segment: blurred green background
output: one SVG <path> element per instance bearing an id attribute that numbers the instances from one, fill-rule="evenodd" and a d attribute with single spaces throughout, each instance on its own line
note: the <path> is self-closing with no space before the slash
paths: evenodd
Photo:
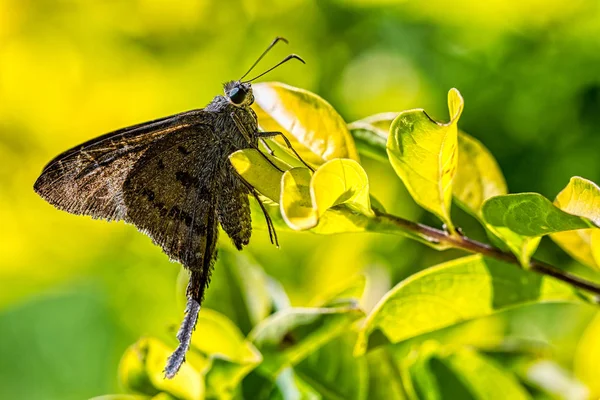
<path id="1" fill-rule="evenodd" d="M 31 186 L 47 161 L 69 147 L 116 128 L 202 106 L 222 91 L 221 82 L 239 77 L 275 36 L 282 35 L 291 42 L 274 50 L 258 68 L 258 72 L 292 52 L 300 54 L 308 64 L 291 63 L 270 74 L 269 78 L 316 92 L 332 103 L 348 122 L 376 113 L 422 107 L 439 120 L 447 120 L 446 92 L 456 86 L 466 99 L 460 128 L 481 140 L 497 158 L 512 192 L 536 191 L 552 199 L 574 174 L 600 182 L 600 3 L 594 0 L 466 1 L 395 2 L 388 0 L 193 1 L 141 0 L 136 1 L 0 0 L 0 399 L 79 399 L 119 391 L 115 368 L 124 349 L 142 335 L 163 336 L 167 326 L 180 321 L 181 309 L 174 292 L 179 268 L 131 226 L 97 221 L 57 211 L 34 194 Z M 270 274 L 281 281 L 296 306 L 304 304 L 342 278 L 365 270 L 372 279 L 370 303 L 400 280 L 420 269 L 460 255 L 456 252 L 437 253 L 411 241 L 374 234 L 319 236 L 308 233 L 280 233 L 281 250 L 270 245 L 266 231 L 256 231 L 248 250 Z M 569 369 L 579 336 L 596 311 L 585 305 L 536 305 L 502 315 L 507 334 L 551 344 L 554 359 Z M 394 214 L 437 225 L 435 218 L 424 214 L 411 200 L 391 167 L 362 157 L 375 196 Z M 536 256 L 565 268 L 578 268 L 568 256 L 545 239 Z M 472 236 L 483 237 L 474 220 L 457 211 L 456 220 Z"/>

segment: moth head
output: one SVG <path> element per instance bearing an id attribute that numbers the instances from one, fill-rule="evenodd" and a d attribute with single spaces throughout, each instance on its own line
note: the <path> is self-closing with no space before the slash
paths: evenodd
<path id="1" fill-rule="evenodd" d="M 238 107 L 249 106 L 254 102 L 254 97 L 252 92 L 252 88 L 250 82 L 232 81 L 225 84 L 224 87 L 225 96 L 230 103 Z"/>

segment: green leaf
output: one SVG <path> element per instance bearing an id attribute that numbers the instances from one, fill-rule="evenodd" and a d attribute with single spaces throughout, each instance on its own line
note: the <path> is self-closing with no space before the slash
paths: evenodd
<path id="1" fill-rule="evenodd" d="M 416 336 L 406 340 L 401 341 L 397 343 L 379 347 L 373 350 L 378 351 L 382 348 L 386 349 L 394 358 L 399 360 L 405 358 L 417 347 L 428 341 L 433 341 L 442 343 L 446 346 L 451 345 L 457 347 L 467 346 L 484 351 L 496 351 L 504 345 L 506 340 L 506 322 L 501 313 L 490 316 L 474 319 L 461 323 L 456 324 L 437 330 Z"/>
<path id="2" fill-rule="evenodd" d="M 365 290 L 367 282 L 366 276 L 361 274 L 362 275 L 356 275 L 346 281 L 344 281 L 339 285 L 334 285 L 331 289 L 319 294 L 309 302 L 309 306 L 314 307 L 322 307 L 333 306 L 342 302 L 352 302 L 358 305 Z"/>
<path id="3" fill-rule="evenodd" d="M 484 204 L 483 211 L 486 221 L 491 225 L 497 227 L 505 227 L 520 235 L 534 237 L 545 235 L 551 233 L 576 229 L 583 229 L 595 226 L 589 220 L 568 213 L 561 210 L 540 194 L 534 193 L 520 193 L 493 197 Z"/>
<path id="4" fill-rule="evenodd" d="M 374 215 L 370 205 L 369 185 L 366 173 L 356 161 L 348 159 L 336 159 L 327 162 L 318 168 L 312 176 L 307 168 L 294 168 L 284 173 L 281 182 L 282 189 L 280 204 L 281 213 L 289 226 L 296 230 L 305 230 L 314 228 L 319 224 L 319 233 L 327 233 L 363 230 L 362 222 L 359 217 L 353 219 L 352 213 L 368 216 Z M 342 212 L 331 208 L 344 205 L 348 208 L 350 212 Z"/>
<path id="5" fill-rule="evenodd" d="M 270 395 L 268 399 L 277 400 L 321 400 L 322 398 L 319 393 L 301 378 L 295 372 L 291 367 L 287 367 L 276 378 L 276 382 L 275 392 Z"/>
<path id="6" fill-rule="evenodd" d="M 528 267 L 530 258 L 538 244 L 541 237 L 548 234 L 564 231 L 589 228 L 594 226 L 592 222 L 585 218 L 570 214 L 561 210 L 540 194 L 534 193 L 520 193 L 493 197 L 485 202 L 482 211 L 486 222 L 500 236 L 519 259 L 524 267 Z"/>
<path id="7" fill-rule="evenodd" d="M 558 281 L 529 272 L 512 265 L 474 255 L 453 260 L 425 270 L 413 275 L 400 283 L 384 296 L 367 318 L 360 332 L 355 349 L 355 354 L 359 355 L 372 348 L 385 343 L 395 343 L 462 322 L 490 315 L 506 309 L 536 302 L 576 302 L 580 300 L 571 287 Z"/>
<path id="8" fill-rule="evenodd" d="M 504 177 L 494 157 L 482 143 L 465 133 L 459 130 L 458 135 L 458 167 L 453 186 L 453 196 L 458 206 L 479 220 L 486 230 L 489 238 L 499 247 L 504 247 L 504 243 L 509 243 L 521 253 L 530 254 L 537 248 L 539 240 L 526 238 L 509 231 L 508 232 L 490 227 L 485 221 L 482 214 L 483 203 L 491 197 L 507 194 L 508 192 Z"/>
<path id="9" fill-rule="evenodd" d="M 91 398 L 88 400 L 148 400 L 151 398 L 148 396 L 129 395 L 125 394 L 113 394 L 111 395 L 104 395 Z"/>
<path id="10" fill-rule="evenodd" d="M 573 364 L 575 376 L 589 388 L 590 394 L 589 398 L 600 398 L 600 381 L 598 378 L 598 360 L 600 360 L 600 312 L 598 312 L 587 327 L 584 332 L 577 345 L 574 357 Z"/>
<path id="11" fill-rule="evenodd" d="M 373 115 L 358 121 L 348 124 L 348 128 L 354 140 L 359 153 L 379 161 L 387 162 L 388 158 L 386 148 L 390 127 L 394 119 L 398 116 L 399 112 L 387 112 Z"/>
<path id="12" fill-rule="evenodd" d="M 536 390 L 548 395 L 548 398 L 557 399 L 584 400 L 592 398 L 589 390 L 584 384 L 573 377 L 571 372 L 551 359 L 538 358 L 534 359 L 523 357 L 521 359 L 511 364 L 511 370 L 515 371 L 520 380 Z"/>
<path id="13" fill-rule="evenodd" d="M 105 395 L 92 398 L 88 400 L 179 400 L 168 393 L 163 392 L 151 397 L 149 396 L 144 396 L 121 394 Z"/>
<path id="14" fill-rule="evenodd" d="M 356 334 L 347 334 L 335 339 L 313 352 L 305 359 L 294 367 L 295 372 L 317 392 L 324 398 L 334 400 L 362 400 L 367 398 L 368 380 L 368 371 L 365 357 L 356 358 L 352 356 L 352 346 L 356 338 Z"/>
<path id="15" fill-rule="evenodd" d="M 464 132 L 459 131 L 458 136 L 458 167 L 453 184 L 453 195 L 459 206 L 477 218 L 483 221 L 481 210 L 483 203 L 488 199 L 495 196 L 507 194 L 507 189 L 505 180 L 501 171 L 496 161 L 488 149 L 484 147 L 482 143 Z"/>
<path id="16" fill-rule="evenodd" d="M 600 225 L 600 187 L 593 182 L 580 177 L 572 177 L 569 183 L 557 196 L 554 202 L 555 206 L 568 213 L 588 218 L 597 225 Z M 600 270 L 600 230 L 596 229 L 585 229 L 583 230 L 569 231 L 551 234 L 550 237 L 555 242 L 574 258 L 583 264 Z"/>
<path id="17" fill-rule="evenodd" d="M 435 358 L 439 350 L 439 345 L 435 342 L 430 341 L 422 344 L 417 350 L 413 350 L 406 358 L 399 360 L 401 365 L 401 374 L 403 385 L 409 399 L 414 400 L 426 399 L 427 400 L 437 400 L 441 398 L 442 391 L 441 384 L 437 378 L 433 368 L 439 369 L 438 365 L 431 365 L 435 361 L 440 362 Z M 464 385 L 454 385 L 452 392 L 447 394 L 463 399 L 467 399 L 471 398 Z"/>
<path id="18" fill-rule="evenodd" d="M 244 377 L 262 361 L 262 356 L 251 343 L 246 339 L 235 325 L 226 317 L 212 310 L 203 308 L 200 312 L 191 344 L 191 351 L 202 355 L 212 360 L 212 364 L 206 375 L 207 396 L 226 398 L 232 397 L 234 391 Z"/>
<path id="19" fill-rule="evenodd" d="M 167 393 L 160 393 L 150 399 L 153 400 L 178 400 L 178 399 Z"/>
<path id="20" fill-rule="evenodd" d="M 368 399 L 377 399 L 404 400 L 407 398 L 405 394 L 397 364 L 389 353 L 387 347 L 381 347 L 368 353 L 366 357 L 369 372 Z"/>
<path id="21" fill-rule="evenodd" d="M 457 123 L 463 109 L 464 102 L 458 90 L 452 88 L 448 94 L 448 105 L 451 119 L 449 123 L 444 124 L 433 121 L 422 109 L 411 110 L 400 113 L 391 126 L 387 144 L 387 151 L 391 164 L 404 183 L 411 195 L 417 203 L 440 218 L 447 226 L 450 231 L 454 230 L 450 217 L 450 211 L 452 196 L 452 184 L 457 167 Z"/>
<path id="22" fill-rule="evenodd" d="M 268 284 L 269 296 L 272 302 L 273 307 L 273 311 L 279 311 L 291 308 L 291 303 L 288 296 L 280 282 L 273 278 L 269 276 L 267 284 Z"/>
<path id="23" fill-rule="evenodd" d="M 541 237 L 529 237 L 518 234 L 506 227 L 492 226 L 486 222 L 486 227 L 497 238 L 507 245 L 511 252 L 516 255 L 520 263 L 524 268 L 528 268 L 532 256 L 540 243 Z"/>
<path id="24" fill-rule="evenodd" d="M 293 366 L 332 339 L 346 332 L 355 321 L 363 317 L 363 313 L 354 305 L 326 308 L 293 308 L 279 311 L 260 323 L 248 336 L 263 355 L 264 359 L 259 368 L 267 374 L 274 377 L 284 368 L 288 366 Z"/>
<path id="25" fill-rule="evenodd" d="M 409 394 L 409 398 L 433 400 L 449 396 L 453 398 L 468 399 L 499 399 L 527 399 L 531 398 L 512 373 L 503 369 L 490 360 L 471 349 L 463 348 L 444 348 L 433 342 L 426 342 L 418 350 L 413 352 L 409 358 L 402 360 L 403 368 L 403 381 Z"/>
<path id="26" fill-rule="evenodd" d="M 165 379 L 163 370 L 166 361 L 174 349 L 168 347 L 159 340 L 151 338 L 142 338 L 126 350 L 119 365 L 119 376 L 121 384 L 127 389 L 136 393 L 155 395 L 161 392 L 167 392 L 180 399 L 191 400 L 203 398 L 204 394 L 204 381 L 200 372 L 190 362 L 184 363 L 176 376 L 172 379 Z"/>
<path id="27" fill-rule="evenodd" d="M 500 400 L 507 399 L 531 399 L 530 395 L 526 391 L 511 372 L 504 370 L 493 362 L 482 355 L 471 349 L 465 348 L 461 348 L 443 355 L 441 359 L 446 363 L 448 367 L 456 373 L 458 379 L 464 382 L 472 394 L 475 399 L 496 399 Z"/>
<path id="28" fill-rule="evenodd" d="M 269 289 L 268 277 L 259 264 L 247 253 L 220 249 L 218 259 L 212 276 L 212 280 L 202 307 L 217 311 L 225 315 L 245 334 L 249 333 L 253 326 L 268 317 L 273 307 Z M 187 283 L 182 286 L 182 291 L 186 289 Z"/>
<path id="29" fill-rule="evenodd" d="M 343 119 L 329 103 L 314 93 L 277 82 L 269 82 L 253 84 L 253 91 L 255 98 L 253 108 L 258 117 L 260 128 L 265 131 L 275 131 L 282 132 L 290 141 L 293 147 L 305 161 L 317 165 L 338 158 L 347 158 L 359 161 L 358 155 L 352 138 Z"/>

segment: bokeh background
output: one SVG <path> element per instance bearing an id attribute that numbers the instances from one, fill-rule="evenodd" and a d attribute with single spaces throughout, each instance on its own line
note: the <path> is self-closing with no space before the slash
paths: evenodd
<path id="1" fill-rule="evenodd" d="M 162 335 L 169 324 L 178 323 L 182 313 L 174 292 L 179 266 L 171 263 L 149 239 L 123 223 L 106 223 L 57 211 L 34 194 L 32 185 L 45 163 L 67 148 L 116 128 L 202 106 L 222 91 L 221 82 L 239 77 L 276 35 L 286 36 L 291 45 L 278 47 L 264 60 L 258 72 L 292 52 L 302 55 L 308 64 L 290 63 L 267 77 L 316 92 L 331 102 L 348 122 L 379 112 L 422 107 L 439 120 L 447 119 L 446 92 L 456 86 L 466 99 L 461 128 L 482 141 L 497 158 L 512 192 L 536 191 L 552 199 L 574 174 L 600 182 L 600 3 L 594 0 L 455 1 L 400 2 L 380 0 L 200 1 L 143 0 L 94 2 L 73 0 L 0 0 L 0 399 L 78 399 L 119 391 L 116 370 L 121 353 L 141 335 Z M 437 253 L 411 241 L 374 234 L 319 236 L 308 233 L 281 233 L 281 250 L 269 245 L 266 231 L 256 231 L 247 250 L 269 274 L 281 281 L 296 306 L 304 304 L 342 278 L 364 270 L 373 278 L 372 302 L 392 285 L 418 270 L 460 255 L 456 252 Z M 506 333 L 551 344 L 554 359 L 569 370 L 580 336 L 596 310 L 586 305 L 536 305 L 501 315 Z M 375 195 L 392 213 L 431 224 L 440 223 L 414 205 L 391 167 L 362 157 Z M 537 256 L 562 267 L 580 270 L 573 260 L 545 239 Z M 455 210 L 457 222 L 472 236 L 483 237 L 473 219 Z"/>

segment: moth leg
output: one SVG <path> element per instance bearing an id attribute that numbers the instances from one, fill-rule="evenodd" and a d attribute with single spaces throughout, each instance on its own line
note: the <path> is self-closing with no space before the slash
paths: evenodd
<path id="1" fill-rule="evenodd" d="M 275 228 L 271 218 L 266 209 L 264 205 L 260 199 L 259 195 L 255 188 L 251 185 L 242 177 L 238 173 L 238 176 L 246 187 L 250 192 L 256 200 L 261 208 L 266 221 L 269 235 L 271 243 L 275 245 L 275 246 L 279 248 L 279 244 Z"/>
<path id="2" fill-rule="evenodd" d="M 257 192 L 252 187 L 251 193 L 255 198 L 261 208 L 266 220 L 269 234 L 271 243 L 275 245 L 279 249 L 279 244 L 275 228 L 271 218 L 266 209 L 264 205 L 260 199 Z"/>
<path id="3" fill-rule="evenodd" d="M 307 168 L 313 172 L 314 172 L 314 170 L 309 164 L 305 162 L 293 147 L 291 143 L 287 137 L 281 132 L 274 131 L 272 132 L 257 132 L 256 134 L 264 143 L 264 139 L 268 138 L 272 138 L 279 135 L 284 141 L 286 145 L 295 155 Z"/>
<path id="4" fill-rule="evenodd" d="M 268 144 L 263 138 L 259 138 L 259 139 L 261 142 L 266 148 L 269 155 L 274 156 L 274 152 L 270 146 Z"/>
<path id="5" fill-rule="evenodd" d="M 198 292 L 203 280 L 201 278 L 202 272 L 198 271 L 193 271 L 190 276 L 190 280 L 187 289 L 187 303 L 185 311 L 185 315 L 176 337 L 178 338 L 179 344 L 176 349 L 167 360 L 164 372 L 166 378 L 171 379 L 176 375 L 184 361 L 191 342 L 192 334 L 195 328 L 201 306 L 199 301 L 197 300 L 198 296 L 193 294 Z"/>
<path id="6" fill-rule="evenodd" d="M 230 115 L 235 124 L 238 129 L 246 139 L 250 147 L 258 151 L 263 158 L 267 161 L 275 168 L 282 173 L 286 171 L 281 170 L 277 165 L 276 165 L 262 152 L 260 150 L 251 140 L 246 129 L 244 128 L 243 124 L 241 124 L 237 117 L 234 113 L 231 113 Z"/>

